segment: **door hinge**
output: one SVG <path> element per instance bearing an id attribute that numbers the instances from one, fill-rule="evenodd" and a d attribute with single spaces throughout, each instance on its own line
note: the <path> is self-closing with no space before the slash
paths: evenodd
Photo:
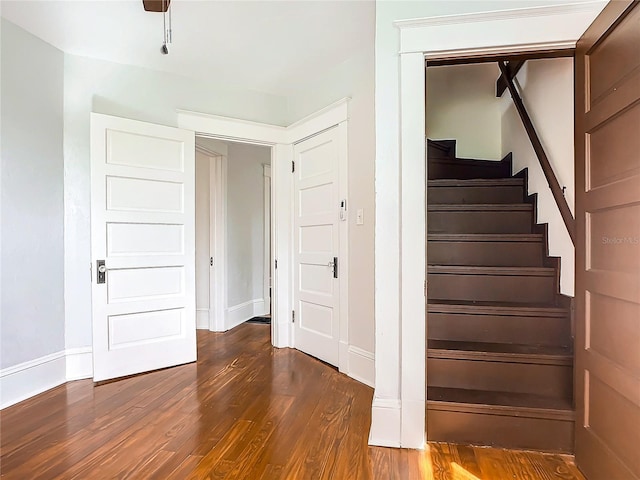
<path id="1" fill-rule="evenodd" d="M 214 261 L 213 257 L 210 257 L 210 266 L 213 267 L 214 265 Z"/>
<path id="2" fill-rule="evenodd" d="M 275 263 L 274 268 L 277 269 L 278 267 L 278 262 L 276 258 L 274 261 Z"/>
<path id="3" fill-rule="evenodd" d="M 295 171 L 295 161 L 292 161 L 292 173 L 296 172 Z"/>
<path id="4" fill-rule="evenodd" d="M 295 323 L 295 310 L 292 310 L 292 323 Z"/>

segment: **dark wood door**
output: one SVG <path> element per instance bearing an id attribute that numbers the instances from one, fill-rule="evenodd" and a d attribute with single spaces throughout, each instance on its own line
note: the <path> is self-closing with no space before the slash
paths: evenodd
<path id="1" fill-rule="evenodd" d="M 576 439 L 576 462 L 590 480 L 640 480 L 640 9 L 638 2 L 612 1 L 604 10 L 579 41 L 576 51 L 576 208 L 577 231 L 576 256 Z"/>

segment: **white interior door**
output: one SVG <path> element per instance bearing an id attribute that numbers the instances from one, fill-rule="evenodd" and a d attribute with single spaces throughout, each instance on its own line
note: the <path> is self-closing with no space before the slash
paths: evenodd
<path id="1" fill-rule="evenodd" d="M 343 267 L 340 260 L 340 193 L 339 182 L 340 137 L 338 128 L 332 128 L 294 146 L 294 321 L 294 340 L 296 348 L 335 366 L 339 364 L 340 318 L 340 271 Z"/>
<path id="2" fill-rule="evenodd" d="M 92 253 L 92 307 L 94 382 L 191 362 L 196 360 L 195 315 L 195 189 L 194 132 L 99 114 L 91 114 L 91 231 Z M 99 279 L 98 261 L 104 261 L 104 279 Z"/>

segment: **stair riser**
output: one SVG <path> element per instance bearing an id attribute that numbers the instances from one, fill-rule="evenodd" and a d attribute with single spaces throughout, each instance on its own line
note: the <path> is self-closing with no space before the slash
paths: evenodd
<path id="1" fill-rule="evenodd" d="M 525 339 L 528 344 L 550 346 L 567 346 L 571 344 L 569 319 L 561 317 L 540 317 L 456 314 L 446 313 L 429 313 L 427 335 L 430 340 L 438 340 L 515 344 L 522 343 Z"/>
<path id="2" fill-rule="evenodd" d="M 504 302 L 533 303 L 544 303 L 553 302 L 555 295 L 555 278 L 546 276 L 481 275 L 455 274 L 436 274 L 428 273 L 428 299 L 450 300 Z"/>
<path id="3" fill-rule="evenodd" d="M 430 211 L 428 214 L 427 223 L 428 233 L 532 233 L 532 211 Z"/>
<path id="4" fill-rule="evenodd" d="M 428 179 L 471 179 L 486 178 L 484 179 L 505 178 L 510 177 L 511 173 L 508 165 L 500 162 L 495 162 L 495 165 L 483 162 L 478 164 L 468 160 L 434 158 L 429 160 L 428 165 Z"/>
<path id="5" fill-rule="evenodd" d="M 478 390 L 487 390 L 505 392 L 534 394 L 558 398 L 570 399 L 572 395 L 572 367 L 563 365 L 552 365 L 525 363 L 515 363 L 473 360 L 438 358 L 427 358 L 427 381 L 429 386 Z"/>
<path id="6" fill-rule="evenodd" d="M 505 203 L 509 204 L 518 203 L 523 201 L 523 187 L 519 186 L 503 186 L 467 187 L 457 186 L 445 187 L 440 186 L 436 187 L 428 187 L 427 192 L 428 204 L 490 204 Z"/>
<path id="7" fill-rule="evenodd" d="M 498 266 L 543 266 L 543 242 L 480 242 L 428 241 L 427 251 L 429 264 L 437 265 Z"/>
<path id="8" fill-rule="evenodd" d="M 574 422 L 569 421 L 481 414 L 452 411 L 436 410 L 427 407 L 427 440 L 432 441 L 449 442 L 463 444 L 484 445 L 518 449 L 525 449 L 573 453 L 573 443 Z"/>

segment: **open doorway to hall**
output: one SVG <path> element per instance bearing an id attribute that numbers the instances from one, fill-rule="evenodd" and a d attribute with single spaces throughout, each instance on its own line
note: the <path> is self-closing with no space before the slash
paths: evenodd
<path id="1" fill-rule="evenodd" d="M 197 328 L 223 332 L 229 330 L 245 322 L 269 324 L 271 320 L 272 277 L 271 218 L 271 148 L 266 146 L 217 140 L 198 136 L 196 140 L 195 173 L 196 207 L 196 242 L 195 247 L 196 269 L 196 304 Z"/>

